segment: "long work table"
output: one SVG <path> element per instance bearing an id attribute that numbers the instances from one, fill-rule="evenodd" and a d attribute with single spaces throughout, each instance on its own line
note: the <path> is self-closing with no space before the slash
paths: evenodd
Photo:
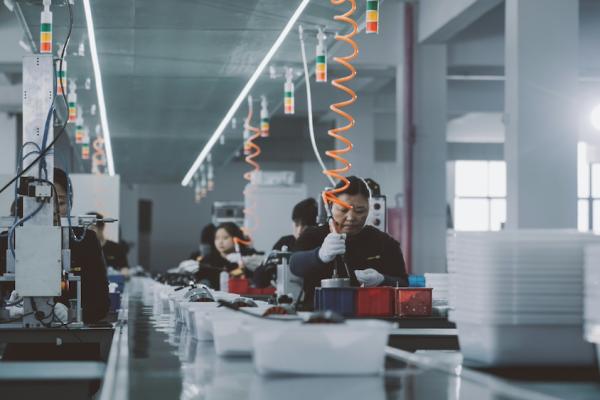
<path id="1" fill-rule="evenodd" d="M 128 307 L 123 313 L 125 321 L 119 324 L 114 336 L 100 399 L 109 400 L 163 398 L 227 400 L 258 399 L 262 400 L 299 399 L 368 399 L 379 400 L 410 399 L 560 399 L 588 400 L 600 398 L 600 376 L 596 370 L 589 369 L 562 374 L 558 371 L 541 371 L 537 376 L 528 372 L 493 371 L 481 369 L 463 362 L 461 355 L 455 350 L 429 350 L 407 351 L 393 345 L 395 340 L 402 342 L 403 337 L 441 337 L 449 340 L 456 336 L 456 330 L 447 328 L 400 328 L 394 331 L 388 348 L 385 373 L 379 376 L 326 377 L 318 376 L 262 376 L 256 373 L 251 358 L 226 358 L 217 356 L 212 342 L 200 342 L 193 339 L 182 325 L 175 323 L 171 315 L 158 316 L 153 313 L 152 304 L 144 301 L 142 294 L 131 291 L 125 301 Z"/>

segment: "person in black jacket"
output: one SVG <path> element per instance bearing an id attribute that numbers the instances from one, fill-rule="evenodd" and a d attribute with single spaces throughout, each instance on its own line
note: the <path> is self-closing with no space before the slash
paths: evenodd
<path id="1" fill-rule="evenodd" d="M 287 246 L 289 251 L 294 251 L 296 241 L 307 228 L 316 226 L 316 221 L 318 212 L 318 208 L 316 200 L 312 198 L 308 198 L 301 201 L 294 206 L 291 217 L 293 225 L 293 234 L 281 237 L 273 246 L 273 250 L 282 250 L 283 246 Z"/>
<path id="2" fill-rule="evenodd" d="M 275 244 L 271 250 L 282 251 L 285 246 L 289 252 L 295 251 L 297 240 L 306 229 L 317 225 L 318 206 L 315 198 L 308 198 L 301 201 L 294 206 L 291 217 L 293 225 L 293 234 L 281 237 Z M 272 281 L 276 280 L 277 265 L 271 262 L 266 262 L 258 267 L 254 272 L 253 277 L 253 281 L 256 287 L 261 288 L 269 287 Z"/>
<path id="3" fill-rule="evenodd" d="M 95 233 L 101 245 L 106 264 L 108 266 L 120 271 L 125 274 L 127 274 L 129 267 L 126 253 L 124 248 L 120 244 L 106 238 L 104 230 L 105 228 L 105 222 L 100 221 L 88 229 L 92 230 Z M 100 220 L 105 219 L 103 215 L 97 212 L 88 212 L 87 215 L 92 215 Z"/>
<path id="4" fill-rule="evenodd" d="M 215 238 L 216 229 L 217 229 L 213 223 L 210 223 L 202 228 L 200 240 L 199 244 L 198 249 L 194 251 L 190 254 L 189 259 L 194 260 L 201 261 L 203 257 L 215 252 L 216 250 L 214 242 Z"/>
<path id="5" fill-rule="evenodd" d="M 333 222 L 337 231 L 332 233 L 327 225 L 307 229 L 296 242 L 296 252 L 291 256 L 290 265 L 291 270 L 295 275 L 304 278 L 305 306 L 312 307 L 315 287 L 320 286 L 320 280 L 333 277 L 335 267 L 338 277 L 349 277 L 353 286 L 408 286 L 408 280 L 400 244 L 389 235 L 371 226 L 364 226 L 368 216 L 370 192 L 365 182 L 360 178 L 349 176 L 350 186 L 338 195 L 338 199 L 348 204 L 351 208 L 346 208 L 336 203 L 332 207 Z M 344 184 L 340 182 L 336 187 L 341 188 Z"/>
<path id="6" fill-rule="evenodd" d="M 81 276 L 82 316 L 84 323 L 88 324 L 98 322 L 104 319 L 108 312 L 110 304 L 108 293 L 107 269 L 100 242 L 94 231 L 88 229 L 84 232 L 82 228 L 73 228 L 74 235 L 70 235 L 69 245 L 71 252 L 71 272 Z M 57 193 L 60 217 L 68 216 L 69 207 L 68 188 L 70 183 L 66 174 L 63 170 L 54 167 L 54 183 Z M 68 298 L 76 298 L 76 285 L 70 285 Z M 60 301 L 68 305 L 68 299 L 64 295 Z"/>
<path id="7" fill-rule="evenodd" d="M 219 276 L 221 271 L 225 270 L 236 275 L 243 273 L 247 275 L 252 273 L 247 270 L 241 271 L 238 269 L 240 264 L 240 257 L 249 256 L 257 253 L 254 249 L 243 244 L 239 244 L 240 253 L 237 253 L 235 243 L 236 239 L 245 241 L 246 239 L 241 229 L 234 222 L 225 222 L 218 226 L 215 233 L 214 246 L 214 250 L 212 251 L 200 261 L 199 269 L 195 276 L 197 280 L 215 289 L 220 289 Z"/>

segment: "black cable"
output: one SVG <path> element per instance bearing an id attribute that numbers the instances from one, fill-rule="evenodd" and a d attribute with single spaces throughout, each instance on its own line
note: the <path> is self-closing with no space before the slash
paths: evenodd
<path id="1" fill-rule="evenodd" d="M 53 139 L 47 147 L 43 149 L 36 159 L 20 172 L 5 185 L 0 189 L 0 193 L 2 193 L 14 183 L 44 157 L 55 144 L 57 141 L 64 133 L 68 124 L 68 118 L 65 118 L 65 120 L 60 131 Z M 59 70 L 62 70 L 62 65 L 68 44 L 71 36 L 73 25 L 73 13 L 71 4 L 67 1 L 69 13 L 69 30 L 61 54 L 59 65 Z M 63 89 L 62 97 L 68 111 L 68 101 L 64 90 Z M 62 79 L 58 79 L 62 89 Z M 51 109 L 54 105 L 55 96 L 52 102 Z M 53 79 L 55 79 L 56 74 L 54 74 Z"/>
<path id="2" fill-rule="evenodd" d="M 50 310 L 52 310 L 51 315 L 53 318 L 51 322 L 57 322 L 76 338 L 80 343 L 84 343 L 82 339 L 68 326 L 71 323 L 65 323 L 56 316 L 55 312 L 55 308 L 58 303 L 59 302 L 55 302 L 54 305 L 50 305 L 49 302 L 46 303 L 53 308 Z"/>

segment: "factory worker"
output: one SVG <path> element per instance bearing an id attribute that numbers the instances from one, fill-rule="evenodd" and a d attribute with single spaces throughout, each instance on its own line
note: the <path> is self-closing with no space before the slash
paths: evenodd
<path id="1" fill-rule="evenodd" d="M 105 223 L 101 221 L 88 228 L 95 232 L 97 237 L 100 242 L 105 259 L 106 265 L 120 271 L 125 274 L 128 274 L 128 263 L 126 253 L 121 245 L 106 238 L 105 233 Z M 101 214 L 96 212 L 89 212 L 88 215 L 92 215 L 99 219 L 103 219 L 105 217 Z"/>
<path id="2" fill-rule="evenodd" d="M 241 244 L 238 246 L 240 253 L 236 251 L 235 239 L 247 240 L 242 231 L 235 223 L 229 222 L 225 222 L 218 226 L 215 233 L 214 246 L 214 250 L 201 260 L 199 269 L 196 275 L 196 279 L 212 288 L 219 289 L 219 275 L 221 271 L 225 270 L 233 276 L 251 275 L 253 270 L 257 268 L 262 261 L 262 256 L 258 256 L 256 251 L 251 247 Z M 242 264 L 244 268 L 239 268 Z"/>
<path id="3" fill-rule="evenodd" d="M 201 232 L 199 246 L 198 244 L 198 249 L 191 253 L 189 257 L 190 260 L 194 260 L 201 261 L 202 258 L 207 256 L 207 255 L 215 252 L 215 236 L 216 228 L 214 224 L 210 223 L 208 225 L 204 226 Z"/>
<path id="4" fill-rule="evenodd" d="M 320 280 L 332 277 L 336 264 L 338 277 L 349 277 L 353 286 L 408 286 L 408 280 L 403 257 L 399 243 L 387 234 L 371 226 L 365 225 L 369 211 L 370 190 L 362 179 L 351 176 L 349 187 L 338 195 L 339 199 L 349 204 L 353 208 L 347 209 L 337 204 L 332 205 L 332 217 L 338 232 L 332 233 L 328 225 L 307 229 L 296 241 L 296 251 L 292 256 L 290 262 L 291 271 L 298 276 L 304 278 L 305 305 L 312 307 L 315 287 L 320 286 Z M 336 188 L 343 187 L 341 181 Z"/>
<path id="5" fill-rule="evenodd" d="M 292 223 L 293 234 L 281 237 L 273 246 L 273 250 L 282 251 L 285 246 L 291 253 L 295 250 L 296 241 L 305 230 L 310 227 L 315 227 L 317 224 L 318 206 L 315 198 L 308 198 L 301 201 L 294 206 L 291 217 Z M 253 280 L 256 287 L 262 288 L 270 286 L 272 281 L 276 280 L 277 265 L 268 261 L 260 266 L 254 271 Z"/>
<path id="6" fill-rule="evenodd" d="M 318 208 L 316 200 L 312 198 L 308 198 L 296 204 L 293 209 L 291 218 L 292 220 L 292 224 L 293 234 L 281 237 L 273 246 L 273 250 L 282 250 L 283 246 L 287 246 L 289 251 L 294 251 L 296 241 L 305 230 L 309 227 L 313 227 L 317 225 L 316 222 L 318 212 Z"/>
<path id="7" fill-rule="evenodd" d="M 82 228 L 73 228 L 74 234 L 79 240 L 83 235 L 83 240 L 79 241 L 70 236 L 71 264 L 71 272 L 81 276 L 82 296 L 82 316 L 85 323 L 95 323 L 105 318 L 108 312 L 110 303 L 108 292 L 108 286 L 106 266 L 100 242 L 94 231 L 88 230 L 84 233 Z M 61 217 L 66 217 L 68 213 L 68 190 L 69 184 L 67 176 L 62 169 L 54 168 L 54 182 L 57 194 L 59 207 L 59 213 Z M 69 298 L 76 298 L 76 286 L 71 284 Z M 63 302 L 67 304 L 68 299 L 62 298 Z"/>

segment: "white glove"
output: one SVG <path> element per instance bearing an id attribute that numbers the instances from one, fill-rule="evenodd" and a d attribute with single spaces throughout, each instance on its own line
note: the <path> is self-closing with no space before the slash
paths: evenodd
<path id="1" fill-rule="evenodd" d="M 362 270 L 354 270 L 355 274 L 358 281 L 366 287 L 375 287 L 380 285 L 384 280 L 384 276 L 373 268 L 370 268 Z"/>
<path id="2" fill-rule="evenodd" d="M 334 260 L 336 256 L 345 254 L 346 250 L 346 245 L 345 243 L 346 235 L 344 234 L 331 233 L 326 236 L 319 250 L 318 255 L 321 261 L 325 263 L 328 263 Z"/>
<path id="3" fill-rule="evenodd" d="M 12 304 L 20 302 L 22 299 L 15 290 L 13 290 L 8 300 L 8 303 Z"/>
<path id="4" fill-rule="evenodd" d="M 198 263 L 196 260 L 184 260 L 179 264 L 177 268 L 180 272 L 184 272 L 195 273 L 198 269 L 199 268 Z"/>
<path id="5" fill-rule="evenodd" d="M 251 271 L 255 271 L 258 267 L 262 265 L 264 258 L 264 256 L 260 255 L 249 255 L 251 256 L 246 256 L 242 257 L 243 263 L 246 268 Z"/>
<path id="6" fill-rule="evenodd" d="M 54 314 L 55 320 L 57 320 L 63 323 L 63 324 L 67 324 L 68 322 L 68 310 L 66 306 L 64 304 L 60 303 L 56 303 L 54 306 Z"/>
<path id="7" fill-rule="evenodd" d="M 226 258 L 230 263 L 234 263 L 239 264 L 241 261 L 242 263 L 242 258 L 241 253 L 235 252 L 227 255 Z"/>

